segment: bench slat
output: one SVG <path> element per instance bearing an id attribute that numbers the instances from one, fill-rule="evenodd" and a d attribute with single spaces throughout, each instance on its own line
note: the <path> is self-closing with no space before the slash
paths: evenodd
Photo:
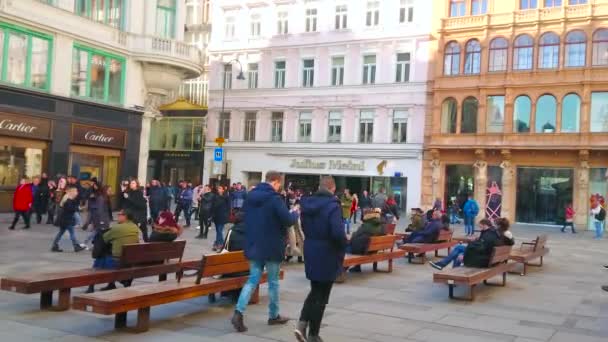
<path id="1" fill-rule="evenodd" d="M 397 250 L 398 251 L 382 252 L 374 254 L 364 255 L 346 255 L 344 260 L 343 267 L 349 267 L 376 262 L 386 261 L 388 260 L 401 258 L 405 256 L 405 251 Z"/>
<path id="2" fill-rule="evenodd" d="M 436 283 L 447 283 L 453 282 L 454 284 L 467 285 L 475 285 L 493 277 L 509 271 L 515 267 L 516 263 L 505 263 L 489 268 L 481 268 L 459 267 L 438 272 L 433 274 L 433 281 Z"/>

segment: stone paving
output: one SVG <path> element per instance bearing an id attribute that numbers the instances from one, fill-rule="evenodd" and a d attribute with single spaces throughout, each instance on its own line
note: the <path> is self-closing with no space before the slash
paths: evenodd
<path id="1" fill-rule="evenodd" d="M 608 294 L 600 289 L 601 283 L 608 284 L 608 271 L 602 268 L 603 263 L 608 263 L 608 241 L 594 241 L 590 232 L 574 235 L 561 233 L 555 228 L 519 225 L 512 230 L 518 240 L 529 239 L 542 232 L 548 233 L 551 252 L 543 269 L 531 268 L 528 276 L 509 275 L 507 287 L 501 288 L 479 286 L 475 303 L 449 301 L 447 286 L 432 283 L 432 269 L 427 265 L 409 265 L 404 259 L 396 261 L 393 274 L 371 273 L 371 265 L 363 267 L 363 273 L 348 276 L 347 282 L 334 287 L 322 330 L 323 340 L 332 342 L 349 341 L 459 341 L 474 342 L 497 341 L 527 342 L 538 341 L 567 342 L 608 342 Z M 0 292 L 0 341 L 196 341 L 250 342 L 263 341 L 295 341 L 292 334 L 293 324 L 283 327 L 267 327 L 267 293 L 263 286 L 261 305 L 250 306 L 245 319 L 250 330 L 245 334 L 235 334 L 229 322 L 233 309 L 232 303 L 221 300 L 214 304 L 208 304 L 206 297 L 152 308 L 152 330 L 142 334 L 113 331 L 113 317 L 74 311 L 62 312 L 42 312 L 38 310 L 39 296 Z M 50 243 L 56 227 L 36 225 L 30 230 L 6 231 L 8 216 L 0 216 L 0 277 L 21 272 L 75 269 L 89 266 L 92 261 L 89 252 L 73 253 L 66 238 L 63 242 L 64 253 L 49 253 Z M 285 279 L 281 284 L 281 313 L 296 319 L 309 287 L 301 265 L 293 263 L 285 266 Z M 199 241 L 194 239 L 195 231 L 190 229 L 183 235 L 188 241 L 186 258 L 198 258 L 204 252 L 209 252 L 212 240 Z M 134 281 L 136 286 L 155 279 Z M 129 325 L 134 323 L 135 315 L 129 314 Z M 84 239 L 87 234 L 78 230 L 79 239 Z M 74 290 L 75 294 L 83 292 L 83 288 Z"/>

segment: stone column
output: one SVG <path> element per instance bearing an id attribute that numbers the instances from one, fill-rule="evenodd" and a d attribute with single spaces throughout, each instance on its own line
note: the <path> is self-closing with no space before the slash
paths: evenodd
<path id="1" fill-rule="evenodd" d="M 477 217 L 477 221 L 485 218 L 486 202 L 487 175 L 487 168 L 488 164 L 485 160 L 485 150 L 478 150 L 474 152 L 476 153 L 477 161 L 473 165 L 475 173 L 474 200 L 478 203 L 479 207 L 479 214 Z"/>
<path id="2" fill-rule="evenodd" d="M 589 208 L 589 151 L 587 150 L 581 150 L 579 153 L 579 165 L 576 170 L 576 180 L 578 188 L 573 197 L 575 214 L 575 224 L 580 227 L 584 227 L 584 230 L 587 230 L 587 223 Z"/>
<path id="3" fill-rule="evenodd" d="M 511 153 L 507 150 L 502 150 L 503 160 L 500 166 L 502 169 L 502 186 L 501 217 L 507 218 L 512 222 L 514 222 L 514 208 L 512 208 L 514 194 L 513 187 L 515 179 L 515 169 L 511 161 Z"/>

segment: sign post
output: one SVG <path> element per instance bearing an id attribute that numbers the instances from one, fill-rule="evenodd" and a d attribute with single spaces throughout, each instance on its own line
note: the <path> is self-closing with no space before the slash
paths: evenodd
<path id="1" fill-rule="evenodd" d="M 222 146 L 226 141 L 223 137 L 219 137 L 214 140 L 219 147 L 214 150 L 214 154 L 213 173 L 217 175 L 218 175 L 218 179 L 221 183 L 221 180 L 223 172 L 223 150 Z"/>

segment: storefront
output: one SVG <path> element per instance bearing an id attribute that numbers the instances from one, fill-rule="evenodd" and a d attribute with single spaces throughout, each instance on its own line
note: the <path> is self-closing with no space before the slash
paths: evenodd
<path id="1" fill-rule="evenodd" d="M 59 174 L 64 175 L 72 174 L 87 182 L 94 177 L 116 189 L 120 179 L 137 175 L 139 151 L 139 139 L 141 128 L 141 112 L 50 95 L 2 86 L 0 90 L 0 212 L 11 211 L 13 193 L 19 179 L 23 177 L 31 179 L 45 172 L 52 178 Z"/>
<path id="2" fill-rule="evenodd" d="M 153 178 L 165 183 L 176 184 L 181 180 L 187 180 L 195 184 L 200 184 L 201 180 L 203 152 L 181 151 L 150 151 L 148 163 L 148 172 L 149 178 Z"/>

